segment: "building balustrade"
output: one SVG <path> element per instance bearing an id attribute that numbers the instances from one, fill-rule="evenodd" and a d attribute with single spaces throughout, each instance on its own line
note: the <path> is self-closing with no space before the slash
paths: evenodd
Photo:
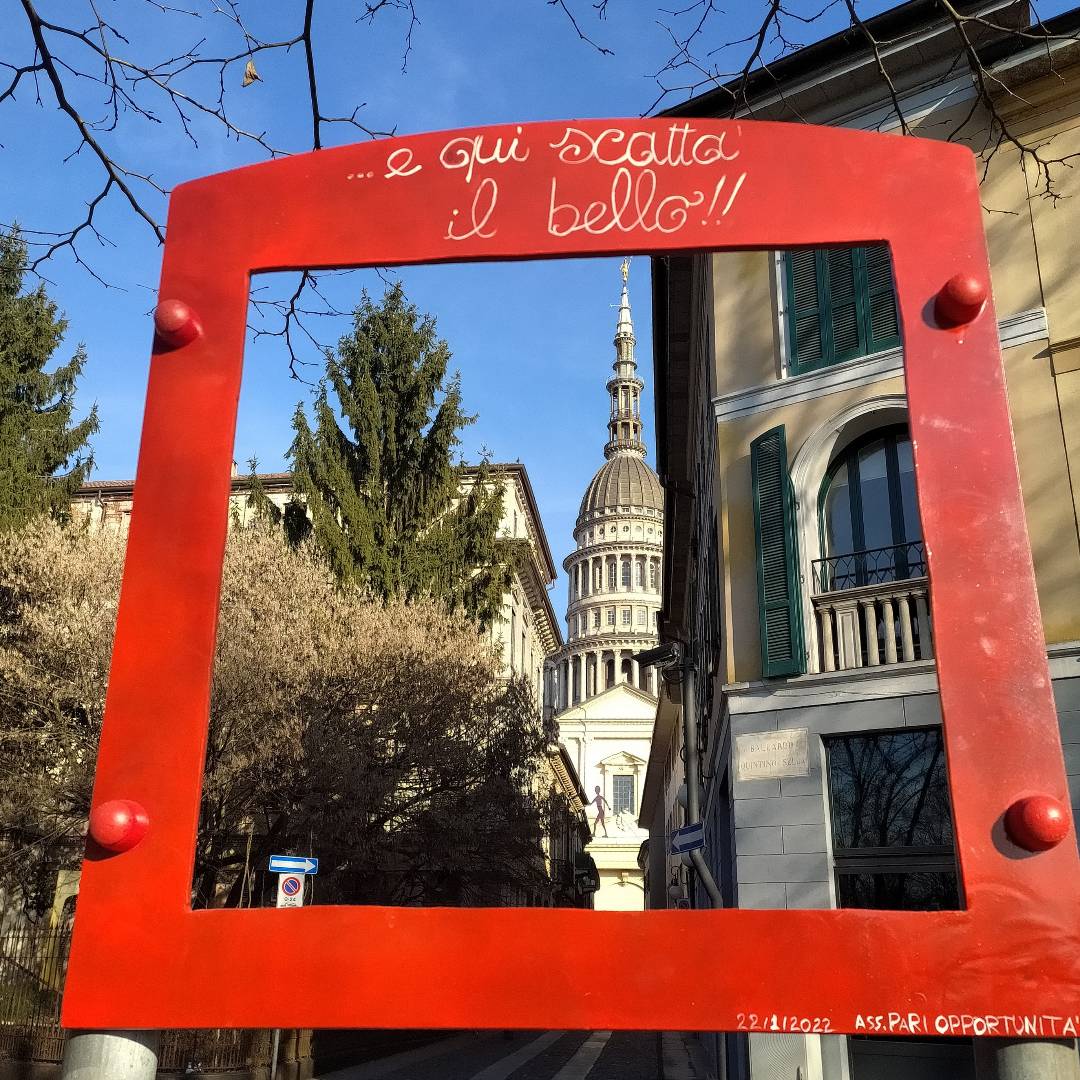
<path id="1" fill-rule="evenodd" d="M 826 672 L 882 666 L 934 658 L 924 548 L 920 542 L 818 559 L 813 564 L 814 594 L 812 600 L 817 633 L 819 670 Z"/>

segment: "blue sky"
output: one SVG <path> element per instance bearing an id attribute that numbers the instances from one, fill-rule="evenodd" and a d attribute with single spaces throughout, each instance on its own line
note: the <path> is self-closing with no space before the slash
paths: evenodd
<path id="1" fill-rule="evenodd" d="M 316 33 L 324 111 L 344 115 L 363 102 L 363 122 L 404 133 L 511 121 L 641 115 L 656 99 L 655 73 L 671 50 L 659 5 L 643 0 L 615 0 L 603 22 L 587 0 L 570 3 L 584 30 L 615 54 L 603 55 L 579 40 L 563 11 L 543 1 L 416 0 L 420 19 L 406 73 L 400 71 L 404 18 L 391 10 L 370 26 L 355 22 L 356 3 L 330 0 L 317 6 Z M 619 281 L 617 259 L 424 267 L 400 271 L 409 298 L 436 318 L 461 374 L 465 405 L 479 420 L 464 433 L 464 454 L 474 459 L 484 447 L 498 460 L 521 460 L 528 468 L 557 563 L 570 550 L 577 505 L 591 474 L 601 465 Z M 101 210 L 100 223 L 113 248 L 88 240 L 79 247 L 96 272 L 117 287 L 105 289 L 63 252 L 42 269 L 71 324 L 65 352 L 82 340 L 90 355 L 78 399 L 98 406 L 102 429 L 94 441 L 98 478 L 127 478 L 134 474 L 149 359 L 151 311 L 161 252 L 150 230 L 113 196 Z M 23 83 L 17 99 L 0 107 L 0 222 L 20 221 L 26 227 L 59 228 L 77 221 L 100 184 L 100 169 L 86 151 L 64 164 L 77 142 L 46 90 L 38 106 L 31 84 Z M 253 144 L 225 139 L 211 121 L 194 119 L 195 147 L 173 122 L 153 123 L 129 114 L 109 138 L 114 153 L 168 188 L 194 177 L 264 159 Z M 236 450 L 241 465 L 254 454 L 264 470 L 284 469 L 291 412 L 310 390 L 290 378 L 280 343 L 264 338 L 247 349 Z M 261 81 L 241 91 L 238 68 L 232 69 L 229 97 L 237 123 L 269 132 L 276 146 L 304 150 L 310 123 L 304 108 L 303 56 L 296 52 L 259 58 Z M 203 36 L 226 49 L 230 29 L 205 0 L 188 0 L 205 16 L 158 15 L 142 0 L 116 0 L 105 7 L 131 40 L 130 51 L 156 57 L 179 53 Z M 646 380 L 645 436 L 653 456 L 649 266 L 643 257 L 632 264 L 631 290 L 641 372 Z M 13 29 L 2 57 L 27 62 L 29 38 L 16 0 L 0 0 L 0 24 Z M 252 4 L 249 9 L 265 37 L 285 36 L 298 6 Z M 383 285 L 369 273 L 353 273 L 327 283 L 336 303 L 351 308 L 363 284 L 380 293 Z M 729 39 L 738 38 L 755 26 L 762 4 L 733 0 L 724 17 Z M 82 24 L 83 3 L 40 0 L 42 14 Z M 841 7 L 802 31 L 806 42 L 837 28 Z M 341 124 L 328 131 L 330 144 L 356 141 L 360 134 Z M 78 102 L 87 116 L 103 115 L 100 90 Z M 334 342 L 348 324 L 327 320 L 319 336 Z M 561 580 L 552 600 L 561 615 L 566 601 Z M 151 209 L 163 219 L 164 201 L 150 199 Z M 863 5 L 867 14 L 886 5 Z"/>

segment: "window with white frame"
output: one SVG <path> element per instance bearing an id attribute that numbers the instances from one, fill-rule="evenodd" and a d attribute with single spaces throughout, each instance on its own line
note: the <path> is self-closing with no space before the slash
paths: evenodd
<path id="1" fill-rule="evenodd" d="M 612 810 L 614 814 L 635 813 L 635 775 L 616 775 L 612 777 Z"/>

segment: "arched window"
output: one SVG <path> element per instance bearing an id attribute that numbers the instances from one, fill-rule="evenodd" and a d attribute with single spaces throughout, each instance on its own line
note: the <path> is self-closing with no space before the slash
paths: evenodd
<path id="1" fill-rule="evenodd" d="M 816 590 L 829 592 L 926 575 L 921 527 L 916 499 L 914 469 L 910 438 L 905 424 L 874 431 L 846 447 L 832 462 L 822 484 L 819 502 L 820 526 L 824 557 L 815 565 Z"/>
<path id="2" fill-rule="evenodd" d="M 628 558 L 623 558 L 621 566 L 621 581 L 623 589 L 631 589 L 631 560 Z"/>
<path id="3" fill-rule="evenodd" d="M 613 559 L 609 561 L 608 568 L 608 591 L 615 591 L 617 586 L 617 566 L 615 560 Z"/>

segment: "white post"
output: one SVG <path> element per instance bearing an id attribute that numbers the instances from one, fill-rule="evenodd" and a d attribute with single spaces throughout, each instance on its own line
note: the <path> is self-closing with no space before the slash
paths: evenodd
<path id="1" fill-rule="evenodd" d="M 272 1048 L 270 1071 L 270 1076 L 269 1080 L 276 1080 L 280 1047 L 281 1028 L 275 1028 L 273 1033 Z"/>
<path id="2" fill-rule="evenodd" d="M 822 639 L 822 666 L 825 673 L 835 670 L 833 627 L 833 615 L 831 607 L 827 604 L 822 604 L 818 609 L 820 621 L 820 627 Z"/>
<path id="3" fill-rule="evenodd" d="M 839 656 L 839 668 L 844 670 L 862 667 L 863 662 L 859 629 L 859 610 L 856 600 L 844 600 L 834 606 L 836 621 L 836 634 Z"/>
<path id="4" fill-rule="evenodd" d="M 861 601 L 863 611 L 865 632 L 867 647 L 867 658 L 870 666 L 878 666 L 880 662 L 877 632 L 877 620 L 875 602 L 871 599 Z"/>
<path id="5" fill-rule="evenodd" d="M 902 655 L 904 661 L 909 662 L 915 660 L 913 637 L 909 603 L 909 594 L 901 594 L 898 598 L 901 638 Z"/>
<path id="6" fill-rule="evenodd" d="M 924 585 L 916 595 L 916 606 L 919 635 L 920 659 L 930 659 L 934 656 L 927 598 Z"/>
<path id="7" fill-rule="evenodd" d="M 977 1080 L 1080 1080 L 1080 1061 L 1074 1040 L 1043 1041 L 997 1038 L 975 1038 L 974 1046 Z"/>
<path id="8" fill-rule="evenodd" d="M 61 1072 L 61 1080 L 155 1080 L 160 1033 L 155 1030 L 126 1030 L 122 1031 L 71 1031 L 67 1036 Z"/>
<path id="9" fill-rule="evenodd" d="M 895 611 L 892 598 L 886 597 L 882 600 L 884 626 L 885 658 L 887 664 L 894 664 L 898 661 L 896 643 L 895 620 Z"/>

